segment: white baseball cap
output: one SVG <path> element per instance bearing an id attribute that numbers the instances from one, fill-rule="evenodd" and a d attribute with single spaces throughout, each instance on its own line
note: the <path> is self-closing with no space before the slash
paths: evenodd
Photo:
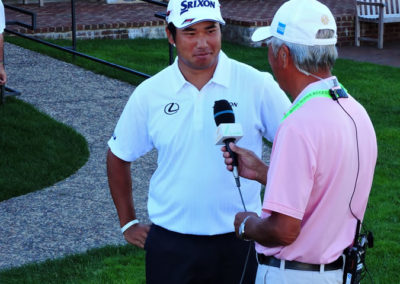
<path id="1" fill-rule="evenodd" d="M 279 8 L 274 17 L 270 26 L 258 28 L 252 35 L 252 41 L 260 41 L 273 36 L 288 42 L 310 46 L 319 45 L 334 45 L 337 41 L 337 28 L 335 20 L 331 12 L 327 6 L 315 0 L 291 0 L 286 2 Z M 329 29 L 334 30 L 334 37 L 326 39 L 315 38 L 319 29 Z"/>
<path id="2" fill-rule="evenodd" d="M 209 21 L 218 22 L 222 24 L 225 24 L 220 11 L 220 5 L 218 0 L 170 0 L 168 4 L 167 11 L 167 15 L 166 19 L 168 23 L 173 23 L 175 27 L 180 29 L 185 28 L 196 23 L 205 21 Z"/>

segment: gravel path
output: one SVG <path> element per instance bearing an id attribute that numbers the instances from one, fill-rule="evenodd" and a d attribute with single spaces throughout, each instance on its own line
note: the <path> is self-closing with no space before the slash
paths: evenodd
<path id="1" fill-rule="evenodd" d="M 105 156 L 107 149 L 107 141 L 128 98 L 135 88 L 130 84 L 96 74 L 73 65 L 9 44 L 5 43 L 6 68 L 9 79 L 8 86 L 23 93 L 19 98 L 31 104 L 59 121 L 71 126 L 84 136 L 88 142 L 90 151 L 89 161 L 72 176 L 52 186 L 39 191 L 0 202 L 0 269 L 62 257 L 69 254 L 84 252 L 89 249 L 110 244 L 121 244 L 125 243 L 120 233 L 117 215 L 109 192 L 106 175 Z M 135 162 L 132 167 L 135 202 L 139 219 L 144 222 L 149 222 L 146 208 L 148 181 L 155 168 L 156 154 L 154 151 Z"/>

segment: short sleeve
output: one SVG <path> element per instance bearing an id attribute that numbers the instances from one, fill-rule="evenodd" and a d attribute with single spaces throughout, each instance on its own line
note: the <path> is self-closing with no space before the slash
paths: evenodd
<path id="1" fill-rule="evenodd" d="M 0 33 L 3 33 L 6 26 L 5 15 L 4 6 L 1 0 L 0 1 Z"/>
<path id="2" fill-rule="evenodd" d="M 112 153 L 121 159 L 130 162 L 135 160 L 149 151 L 154 147 L 149 137 L 147 119 L 148 121 L 147 106 L 146 102 L 141 95 L 138 87 L 129 99 L 119 119 L 112 136 L 108 143 L 108 144 Z"/>
<path id="3" fill-rule="evenodd" d="M 266 190 L 264 195 L 263 210 L 278 212 L 302 220 L 313 187 L 313 183 L 316 166 L 316 161 L 314 148 L 311 143 L 302 134 L 302 127 L 291 125 L 282 125 L 278 132 L 277 136 L 274 143 L 271 158 L 271 166 L 268 173 Z"/>

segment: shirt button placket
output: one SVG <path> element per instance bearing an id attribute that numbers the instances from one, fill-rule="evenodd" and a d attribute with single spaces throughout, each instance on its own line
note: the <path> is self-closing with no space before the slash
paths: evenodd
<path id="1" fill-rule="evenodd" d="M 198 91 L 195 99 L 194 124 L 194 129 L 197 130 L 201 130 L 203 127 L 203 118 L 202 120 L 203 114 L 203 95 L 201 91 Z"/>

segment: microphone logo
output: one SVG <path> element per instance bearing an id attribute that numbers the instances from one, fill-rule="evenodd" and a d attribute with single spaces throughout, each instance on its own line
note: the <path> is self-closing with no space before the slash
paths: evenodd
<path id="1" fill-rule="evenodd" d="M 179 108 L 179 105 L 176 103 L 170 103 L 165 106 L 164 111 L 167 115 L 172 115 L 178 112 Z"/>

